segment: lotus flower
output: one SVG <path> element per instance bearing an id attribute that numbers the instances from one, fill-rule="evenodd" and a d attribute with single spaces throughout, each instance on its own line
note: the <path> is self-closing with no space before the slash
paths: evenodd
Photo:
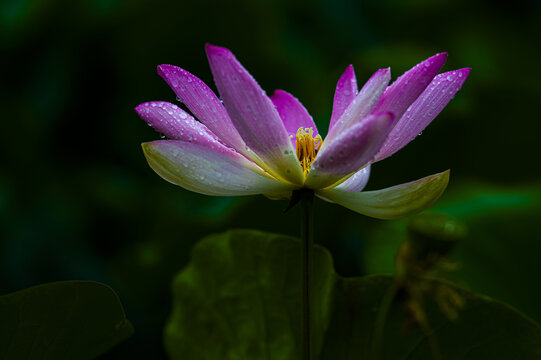
<path id="1" fill-rule="evenodd" d="M 272 199 L 289 199 L 295 189 L 311 188 L 318 197 L 341 205 L 359 213 L 376 218 L 389 219 L 405 216 L 425 209 L 437 200 L 448 184 L 449 170 L 419 180 L 376 191 L 362 191 L 368 181 L 371 164 L 389 157 L 412 140 L 435 118 L 461 87 L 470 72 L 469 68 L 438 74 L 446 59 L 447 53 L 437 54 L 410 69 L 389 86 L 390 69 L 379 69 L 359 91 L 352 65 L 348 67 L 337 83 L 331 120 L 327 136 L 323 139 L 309 113 L 297 99 L 287 92 L 278 89 L 270 98 L 228 49 L 207 45 L 206 49 L 211 69 L 222 101 L 199 79 L 186 70 L 170 65 L 159 65 L 158 73 L 169 85 L 191 114 L 171 103 L 158 101 L 143 103 L 136 108 L 137 114 L 168 139 L 141 144 L 148 162 L 152 169 L 167 181 L 192 191 L 208 195 L 227 196 L 262 194 Z"/>

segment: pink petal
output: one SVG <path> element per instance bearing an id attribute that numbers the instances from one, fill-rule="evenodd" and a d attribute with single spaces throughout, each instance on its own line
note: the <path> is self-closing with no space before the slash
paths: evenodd
<path id="1" fill-rule="evenodd" d="M 430 83 L 442 67 L 447 57 L 447 53 L 441 53 L 435 55 L 428 59 L 422 62 L 406 72 L 401 76 L 389 87 L 385 91 L 374 111 L 376 112 L 389 111 L 395 114 L 397 119 L 401 118 L 408 107 L 414 102 Z"/>
<path id="2" fill-rule="evenodd" d="M 255 172 L 247 168 L 235 158 L 226 153 L 221 152 L 201 144 L 172 140 L 167 140 L 141 144 L 150 167 L 159 175 L 166 180 L 188 190 L 208 195 L 227 196 L 262 194 L 277 198 L 287 198 L 293 188 L 291 184 L 282 183 Z"/>
<path id="3" fill-rule="evenodd" d="M 248 147 L 261 158 L 272 172 L 282 178 L 297 184 L 302 184 L 304 179 L 303 173 L 283 123 L 276 109 L 269 98 L 252 77 L 236 59 L 229 50 L 207 44 L 207 53 L 216 84 L 232 121 Z"/>
<path id="4" fill-rule="evenodd" d="M 225 143 L 241 152 L 245 149 L 245 144 L 232 122 L 223 105 L 210 88 L 201 80 L 187 71 L 178 67 L 170 65 L 160 65 L 158 68 L 158 73 L 174 91 L 180 101 L 185 104 L 198 120 L 204 124 Z"/>
<path id="5" fill-rule="evenodd" d="M 432 205 L 443 193 L 448 184 L 450 170 L 429 176 L 415 181 L 380 190 L 353 193 L 336 189 L 324 190 L 320 190 L 316 191 L 316 195 L 327 201 L 331 201 L 336 203 L 361 214 L 380 219 L 395 219 L 410 215 L 421 211 Z"/>
<path id="6" fill-rule="evenodd" d="M 157 131 L 163 134 L 170 139 L 183 141 L 202 145 L 229 156 L 239 162 L 255 171 L 262 172 L 252 163 L 233 149 L 228 147 L 221 142 L 219 138 L 215 135 L 203 124 L 197 121 L 191 116 L 174 104 L 158 101 L 144 103 L 135 108 L 138 115 Z"/>
<path id="7" fill-rule="evenodd" d="M 405 146 L 427 127 L 430 123 L 443 109 L 461 88 L 468 76 L 471 69 L 466 68 L 458 70 L 440 74 L 435 77 L 431 83 L 419 97 L 408 109 L 392 130 L 388 138 L 376 156 L 374 161 L 379 161 L 393 154 Z"/>
<path id="8" fill-rule="evenodd" d="M 330 129 L 321 148 L 322 150 L 332 142 L 345 131 L 363 119 L 373 111 L 374 107 L 377 103 L 385 89 L 390 79 L 390 69 L 381 69 L 374 73 L 339 118 Z"/>
<path id="9" fill-rule="evenodd" d="M 156 101 L 139 104 L 135 109 L 139 116 L 157 131 L 165 135 L 167 138 L 177 140 L 192 141 L 192 139 L 200 139 L 199 142 L 204 141 L 211 143 L 220 143 L 219 139 L 204 125 L 196 120 L 189 114 L 174 104 L 162 101 Z"/>
<path id="10" fill-rule="evenodd" d="M 314 189 L 322 189 L 335 183 L 344 177 L 352 174 L 371 161 L 385 140 L 394 123 L 394 116 L 390 113 L 384 113 L 370 115 L 366 119 L 352 127 L 338 137 L 324 149 L 317 156 L 306 179 L 305 186 Z"/>
<path id="11" fill-rule="evenodd" d="M 358 192 L 362 191 L 367 184 L 369 179 L 371 166 L 368 165 L 355 173 L 345 181 L 339 185 L 333 189 L 344 191 L 351 192 Z"/>
<path id="12" fill-rule="evenodd" d="M 297 132 L 300 127 L 308 128 L 312 128 L 315 136 L 319 133 L 312 118 L 306 109 L 299 101 L 299 100 L 289 93 L 282 90 L 276 90 L 270 98 L 277 110 L 284 124 L 286 130 L 294 146 L 295 142 L 295 137 Z"/>
<path id="13" fill-rule="evenodd" d="M 340 117 L 356 96 L 358 92 L 357 82 L 354 71 L 353 66 L 349 65 L 338 81 L 335 92 L 333 105 L 333 109 L 329 127 L 329 131 L 333 127 L 335 123 Z"/>

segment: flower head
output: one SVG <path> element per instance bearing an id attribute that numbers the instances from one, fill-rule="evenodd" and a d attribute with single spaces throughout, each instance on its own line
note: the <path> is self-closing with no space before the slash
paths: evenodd
<path id="1" fill-rule="evenodd" d="M 167 139 L 142 144 L 149 165 L 164 179 L 189 190 L 208 195 L 227 196 L 262 194 L 274 199 L 289 199 L 293 191 L 302 188 L 312 188 L 317 196 L 368 216 L 387 219 L 400 217 L 428 208 L 443 192 L 449 180 L 449 170 L 419 180 L 376 191 L 362 191 L 368 180 L 371 165 L 395 153 L 416 137 L 439 113 L 454 96 L 469 75 L 469 68 L 438 74 L 446 59 L 445 53 L 435 55 L 410 69 L 389 86 L 390 69 L 379 69 L 359 91 L 352 65 L 347 67 L 337 84 L 329 130 L 325 139 L 320 135 L 312 118 L 299 101 L 289 93 L 278 89 L 270 98 L 228 49 L 207 45 L 207 55 L 222 102 L 207 85 L 186 70 L 170 65 L 160 65 L 157 72 L 170 86 L 191 114 L 171 103 L 158 101 L 143 103 L 136 108 L 137 113 L 155 129 L 165 135 Z"/>

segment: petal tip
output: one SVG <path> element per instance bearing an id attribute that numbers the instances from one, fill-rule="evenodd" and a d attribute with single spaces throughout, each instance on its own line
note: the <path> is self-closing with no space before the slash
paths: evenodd
<path id="1" fill-rule="evenodd" d="M 205 49 L 208 56 L 221 55 L 227 55 L 231 54 L 231 51 L 226 48 L 213 45 L 209 43 L 206 43 L 205 45 Z"/>
<path id="2" fill-rule="evenodd" d="M 450 176 L 451 170 L 449 169 L 441 173 L 442 181 L 444 184 L 442 187 L 441 195 L 443 193 L 447 187 L 449 183 L 450 179 Z"/>
<path id="3" fill-rule="evenodd" d="M 442 53 L 437 53 L 437 54 L 432 57 L 434 58 L 438 58 L 447 59 L 448 55 L 448 53 L 446 52 L 440 52 Z"/>
<path id="4" fill-rule="evenodd" d="M 152 104 L 154 104 L 153 107 L 160 106 L 161 106 L 162 102 L 156 101 L 152 101 L 150 102 L 145 102 L 140 104 L 134 109 L 137 113 L 143 120 L 147 121 L 148 117 L 148 113 L 150 112 L 150 108 L 152 107 Z"/>
<path id="5" fill-rule="evenodd" d="M 160 77 L 165 80 L 168 85 L 171 86 L 171 77 L 175 75 L 178 71 L 178 70 L 182 70 L 178 67 L 173 65 L 166 64 L 162 64 L 157 66 L 157 72 Z"/>
<path id="6" fill-rule="evenodd" d="M 443 53 L 438 53 L 429 58 L 422 63 L 425 63 L 427 67 L 428 66 L 431 64 L 437 65 L 441 67 L 446 62 L 448 55 L 448 53 L 446 52 L 441 52 Z"/>
<path id="7" fill-rule="evenodd" d="M 427 178 L 431 178 L 433 180 L 438 180 L 443 184 L 441 187 L 441 193 L 443 193 L 447 186 L 449 182 L 450 178 L 451 169 L 448 169 L 444 171 L 430 176 Z"/>
<path id="8" fill-rule="evenodd" d="M 163 77 L 165 74 L 176 68 L 176 66 L 167 64 L 162 64 L 157 66 L 157 71 L 159 75 Z"/>
<path id="9" fill-rule="evenodd" d="M 450 175 L 451 169 L 447 169 L 447 170 L 429 176 L 426 178 L 436 178 L 440 177 L 443 178 L 447 177 L 447 179 Z"/>
<path id="10" fill-rule="evenodd" d="M 273 98 L 279 98 L 284 96 L 288 94 L 286 91 L 280 89 L 276 89 L 270 97 Z"/>
<path id="11" fill-rule="evenodd" d="M 142 103 L 135 107 L 134 109 L 139 116 L 142 117 L 143 112 L 144 114 L 144 109 L 148 106 L 147 104 L 149 103 Z"/>
<path id="12" fill-rule="evenodd" d="M 391 77 L 391 69 L 390 67 L 386 67 L 388 68 L 379 69 L 372 75 L 371 79 L 375 77 L 381 77 L 384 79 L 388 79 L 385 81 L 390 81 Z"/>
<path id="13" fill-rule="evenodd" d="M 176 142 L 180 142 L 176 140 L 155 140 L 153 141 L 145 142 L 141 143 L 141 146 L 145 154 L 147 154 L 153 151 L 155 151 L 161 146 L 174 144 Z"/>
<path id="14" fill-rule="evenodd" d="M 152 142 L 143 142 L 142 144 L 141 142 L 141 147 L 145 155 L 152 149 Z"/>
<path id="15" fill-rule="evenodd" d="M 466 77 L 468 77 L 472 69 L 472 68 L 467 67 L 469 68 L 463 68 L 456 71 L 460 73 L 461 73 Z"/>
<path id="16" fill-rule="evenodd" d="M 148 162 L 153 156 L 155 156 L 157 152 L 159 152 L 158 148 L 157 150 L 158 141 L 161 141 L 159 140 L 157 141 L 145 142 L 141 143 L 141 147 L 144 155 Z"/>
<path id="17" fill-rule="evenodd" d="M 146 102 L 148 103 L 143 103 L 139 105 L 134 109 L 139 117 L 143 120 L 150 126 L 152 126 L 149 115 L 150 110 L 149 105 L 150 103 Z"/>

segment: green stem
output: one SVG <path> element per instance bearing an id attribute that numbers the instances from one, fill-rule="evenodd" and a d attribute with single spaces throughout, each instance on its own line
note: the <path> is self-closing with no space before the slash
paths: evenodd
<path id="1" fill-rule="evenodd" d="M 313 214 L 312 209 L 314 194 L 313 190 L 305 189 L 299 190 L 301 205 L 301 289 L 302 296 L 301 307 L 301 360 L 312 360 L 312 350 L 311 341 L 312 337 L 311 326 L 311 291 L 310 291 L 312 267 L 313 239 Z"/>

